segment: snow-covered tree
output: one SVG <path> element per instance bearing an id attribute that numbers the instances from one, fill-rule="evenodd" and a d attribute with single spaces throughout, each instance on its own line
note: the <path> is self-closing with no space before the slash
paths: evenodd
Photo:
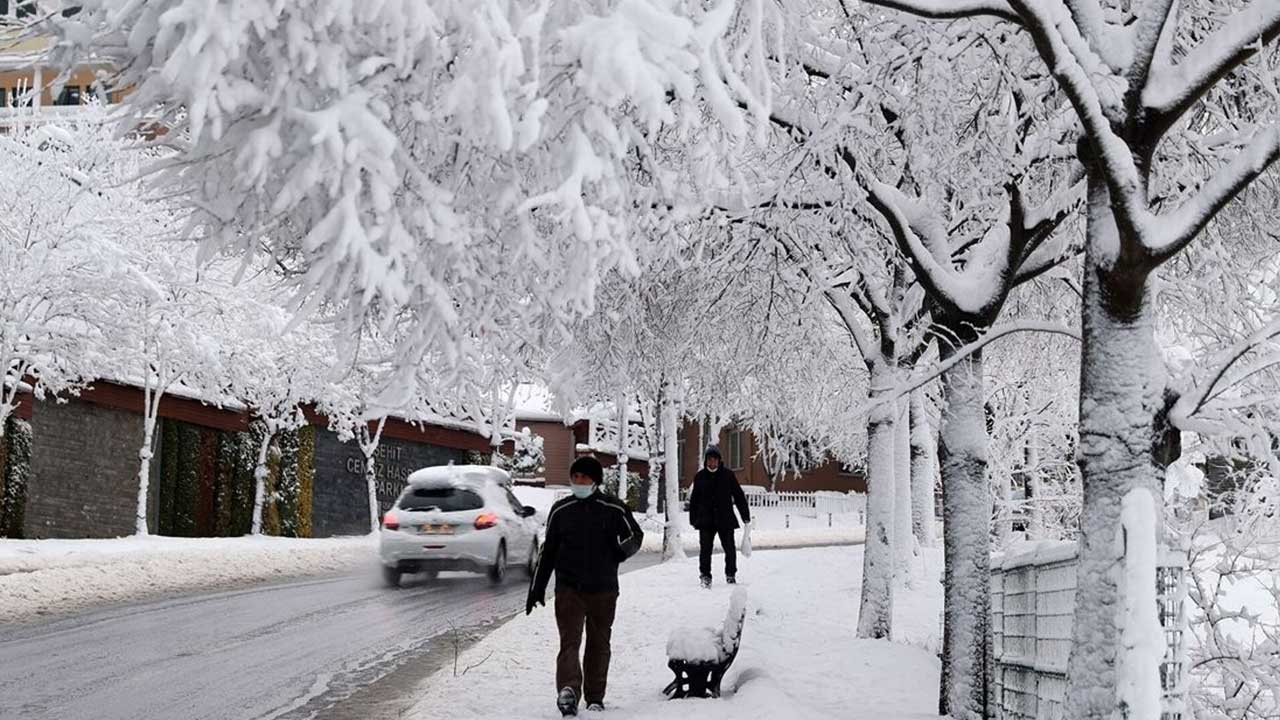
<path id="1" fill-rule="evenodd" d="M 669 215 L 688 179 L 671 170 L 656 147 L 665 132 L 697 137 L 710 158 L 749 135 L 753 115 L 729 99 L 730 86 L 753 97 L 753 108 L 767 105 L 768 79 L 749 59 L 763 55 L 772 17 L 762 5 L 629 0 L 606 7 L 584 0 L 547 5 L 533 0 L 465 2 L 251 2 L 205 5 L 184 0 L 86 0 L 73 17 L 54 16 L 42 22 L 59 37 L 49 61 L 67 67 L 86 56 L 120 69 L 114 82 L 128 88 L 123 123 L 166 126 L 155 142 L 169 150 L 154 178 L 169 192 L 190 197 L 210 247 L 267 250 L 288 269 L 302 309 L 326 302 L 354 329 L 369 315 L 399 345 L 397 357 L 414 359 L 385 380 L 390 386 L 413 377 L 418 359 L 429 358 L 439 373 L 470 373 L 475 353 L 508 350 L 516 335 L 496 331 L 502 323 L 517 323 L 526 339 L 562 338 L 564 327 L 591 310 L 600 279 L 611 269 L 633 276 L 644 251 L 645 219 Z"/>
<path id="2" fill-rule="evenodd" d="M 120 292 L 132 284 L 126 249 L 119 244 L 134 233 L 149 232 L 148 206 L 131 194 L 137 187 L 117 188 L 136 164 L 127 156 L 129 141 L 114 138 L 103 126 L 103 113 L 94 105 L 75 123 L 64 125 L 18 125 L 0 137 L 0 151 L 7 161 L 0 181 L 0 275 L 0 437 L 16 404 L 18 390 L 29 382 L 37 398 L 76 387 L 87 369 L 111 349 L 106 339 L 118 321 Z"/>
<path id="3" fill-rule="evenodd" d="M 1080 451 L 1084 495 L 1078 592 L 1095 601 L 1076 605 L 1066 713 L 1077 718 L 1107 717 L 1116 711 L 1117 595 L 1114 540 L 1122 499 L 1134 488 L 1155 488 L 1161 475 L 1154 439 L 1166 433 L 1158 424 L 1166 398 L 1161 376 L 1150 372 L 1155 357 L 1153 272 L 1197 238 L 1207 223 L 1280 156 L 1280 136 L 1272 114 L 1254 115 L 1247 123 L 1204 109 L 1203 101 L 1224 83 L 1274 83 L 1274 66 L 1257 62 L 1259 51 L 1280 35 L 1280 5 L 1271 2 L 1229 3 L 1187 3 L 1165 0 L 1135 4 L 1085 0 L 867 0 L 872 3 L 932 18 L 999 18 L 1029 35 L 1059 91 L 1069 100 L 1085 134 L 1078 153 L 1087 173 L 1088 214 L 1084 277 Z M 1211 137 L 1216 151 L 1204 181 L 1182 149 Z"/>

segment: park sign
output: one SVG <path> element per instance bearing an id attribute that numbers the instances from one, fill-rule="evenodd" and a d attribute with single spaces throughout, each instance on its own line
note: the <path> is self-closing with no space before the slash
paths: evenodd
<path id="1" fill-rule="evenodd" d="M 315 462 L 315 485 L 313 503 L 313 521 L 317 536 L 368 533 L 368 506 L 364 455 L 356 441 L 341 442 L 334 432 L 319 429 L 316 439 Z M 468 460 L 466 450 L 384 436 L 374 454 L 375 486 L 380 514 L 387 511 L 405 488 L 408 476 L 416 470 L 437 465 L 463 464 Z"/>

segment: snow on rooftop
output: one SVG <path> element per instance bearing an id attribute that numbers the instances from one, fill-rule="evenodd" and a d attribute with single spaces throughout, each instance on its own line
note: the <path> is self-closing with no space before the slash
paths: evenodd
<path id="1" fill-rule="evenodd" d="M 521 421 L 532 422 L 564 422 L 566 418 L 554 410 L 554 398 L 548 389 L 541 385 L 533 383 L 523 383 L 517 389 L 514 402 L 514 413 L 517 423 Z"/>

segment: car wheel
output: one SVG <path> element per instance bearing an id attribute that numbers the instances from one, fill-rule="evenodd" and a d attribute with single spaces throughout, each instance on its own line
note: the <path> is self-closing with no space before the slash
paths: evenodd
<path id="1" fill-rule="evenodd" d="M 399 587 L 402 573 L 397 567 L 384 566 L 382 568 L 383 579 L 387 586 L 392 587 Z"/>
<path id="2" fill-rule="evenodd" d="M 499 543 L 499 545 L 494 565 L 490 567 L 489 574 L 490 580 L 495 584 L 501 583 L 505 578 L 507 566 L 507 551 L 505 541 Z"/>
<path id="3" fill-rule="evenodd" d="M 532 578 L 536 573 L 539 549 L 536 539 L 532 544 L 528 561 L 525 569 L 529 577 Z"/>

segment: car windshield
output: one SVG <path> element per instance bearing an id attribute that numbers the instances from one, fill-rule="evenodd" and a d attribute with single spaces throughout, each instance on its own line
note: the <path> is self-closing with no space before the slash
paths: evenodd
<path id="1" fill-rule="evenodd" d="M 467 511 L 481 509 L 484 504 L 479 494 L 463 488 L 445 487 L 443 488 L 409 488 L 400 498 L 399 505 L 401 509 L 415 511 L 435 509 L 445 512 Z"/>

